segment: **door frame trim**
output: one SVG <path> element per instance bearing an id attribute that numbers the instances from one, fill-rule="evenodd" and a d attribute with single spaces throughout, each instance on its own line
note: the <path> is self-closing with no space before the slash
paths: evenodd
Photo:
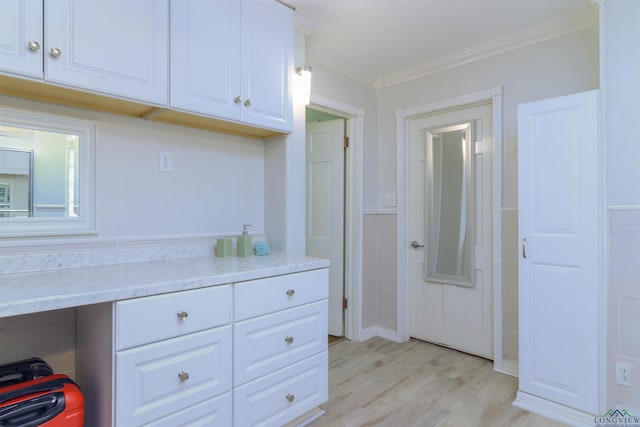
<path id="1" fill-rule="evenodd" d="M 496 86 L 489 89 L 403 109 L 396 110 L 396 136 L 397 145 L 396 168 L 397 192 L 397 284 L 397 331 L 400 342 L 410 339 L 410 308 L 408 243 L 411 239 L 409 235 L 409 122 L 418 116 L 451 108 L 458 108 L 477 102 L 490 101 L 492 106 L 493 138 L 493 181 L 492 185 L 493 195 L 493 234 L 493 338 L 494 370 L 514 375 L 518 374 L 514 367 L 505 365 L 503 358 L 502 339 L 502 225 L 502 86 Z"/>
<path id="2" fill-rule="evenodd" d="M 349 301 L 348 307 L 345 311 L 344 326 L 345 337 L 350 340 L 357 341 L 362 341 L 362 273 L 363 251 L 362 245 L 363 233 L 363 210 L 362 206 L 363 188 L 363 152 L 364 130 L 364 109 L 339 102 L 322 96 L 311 94 L 310 107 L 318 110 L 327 112 L 346 119 L 346 136 L 350 138 L 350 142 L 345 161 L 346 168 L 345 177 L 345 225 L 344 237 L 345 241 L 344 262 L 344 269 L 345 285 L 344 295 Z"/>

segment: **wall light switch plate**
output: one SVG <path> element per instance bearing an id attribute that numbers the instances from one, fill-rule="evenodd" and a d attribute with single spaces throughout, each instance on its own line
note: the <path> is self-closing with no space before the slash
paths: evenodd
<path id="1" fill-rule="evenodd" d="M 159 171 L 168 172 L 172 171 L 173 170 L 172 159 L 172 153 L 168 151 L 159 151 Z"/>

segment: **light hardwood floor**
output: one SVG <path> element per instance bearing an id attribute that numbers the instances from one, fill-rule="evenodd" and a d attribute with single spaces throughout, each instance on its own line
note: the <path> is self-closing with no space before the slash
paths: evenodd
<path id="1" fill-rule="evenodd" d="M 396 343 L 380 338 L 374 338 L 363 343 L 357 343 L 346 340 L 337 341 L 329 347 L 329 401 L 321 407 L 327 412 L 308 426 L 361 427 L 367 426 L 418 427 L 498 427 L 502 426 L 527 427 L 555 427 L 563 425 L 519 409 L 511 405 L 517 389 L 517 378 L 494 372 L 491 361 L 413 339 L 404 343 Z"/>

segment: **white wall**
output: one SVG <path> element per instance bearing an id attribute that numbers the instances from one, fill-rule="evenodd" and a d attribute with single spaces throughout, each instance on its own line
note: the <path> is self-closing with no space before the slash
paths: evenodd
<path id="1" fill-rule="evenodd" d="M 378 200 L 382 201 L 385 193 L 396 191 L 396 122 L 395 111 L 464 95 L 498 86 L 502 86 L 503 102 L 503 213 L 503 269 L 502 273 L 503 353 L 505 359 L 517 359 L 518 342 L 517 337 L 517 257 L 514 250 L 517 246 L 517 105 L 524 102 L 563 95 L 597 88 L 599 84 L 598 34 L 593 31 L 585 30 L 453 69 L 418 80 L 389 88 L 383 91 L 379 107 L 379 177 Z"/>
<path id="2" fill-rule="evenodd" d="M 251 231 L 264 232 L 264 141 L 257 140 L 107 114 L 67 108 L 4 97 L 0 97 L 0 105 L 74 117 L 97 122 L 96 139 L 96 212 L 97 236 L 78 240 L 98 241 L 102 239 L 114 240 L 144 238 L 203 236 L 240 234 L 243 223 L 252 224 Z M 158 172 L 158 154 L 160 150 L 171 151 L 173 160 L 173 172 Z"/>
<path id="3" fill-rule="evenodd" d="M 363 186 L 363 209 L 374 208 L 378 206 L 377 199 L 378 184 L 377 157 L 378 153 L 377 146 L 377 100 L 375 92 L 372 86 L 341 74 L 325 67 L 314 63 L 310 60 L 313 68 L 312 79 L 312 92 L 313 96 L 319 96 L 357 108 L 364 109 Z"/>
<path id="4" fill-rule="evenodd" d="M 605 20 L 604 27 L 606 44 L 603 48 L 604 55 L 603 62 L 603 77 L 606 79 L 602 85 L 606 88 L 605 99 L 606 137 L 608 195 L 608 205 L 613 206 L 640 206 L 640 103 L 640 58 L 638 44 L 640 40 L 640 3 L 636 0 L 608 0 L 605 4 L 604 12 Z"/>
<path id="5" fill-rule="evenodd" d="M 640 414 L 640 285 L 638 279 L 640 275 L 640 57 L 637 53 L 640 36 L 640 3 L 636 0 L 607 0 L 602 8 L 602 76 L 604 119 L 604 142 L 607 160 L 606 176 L 609 229 L 608 262 L 608 290 L 609 296 L 607 338 L 607 391 L 608 407 L 620 407 L 628 409 L 634 416 Z M 616 362 L 623 362 L 631 367 L 631 387 L 616 384 L 615 375 Z"/>
<path id="6" fill-rule="evenodd" d="M 434 102 L 500 86 L 503 91 L 503 232 L 503 347 L 506 358 L 517 359 L 517 258 L 514 251 L 517 245 L 517 105 L 524 102 L 594 89 L 599 86 L 598 34 L 594 31 L 585 30 L 524 48 L 382 90 L 378 99 L 370 86 L 314 64 L 313 93 L 365 108 L 364 187 L 364 211 L 373 214 L 384 206 L 384 194 L 396 192 L 396 110 Z M 363 326 L 391 328 L 393 323 L 380 321 L 395 310 L 397 284 L 381 283 L 373 279 L 363 285 Z M 365 242 L 376 242 L 376 247 L 395 247 L 395 241 L 380 241 L 384 238 L 376 227 L 366 226 L 369 222 L 365 221 L 365 233 L 376 233 L 364 236 Z M 364 257 L 363 272 L 376 268 L 376 257 Z M 383 233 L 388 237 L 396 234 Z"/>
<path id="7" fill-rule="evenodd" d="M 379 200 L 386 192 L 395 191 L 396 180 L 395 161 L 396 109 L 402 109 L 456 97 L 498 86 L 503 87 L 503 157 L 503 203 L 505 207 L 517 207 L 517 105 L 521 103 L 598 88 L 598 33 L 585 30 L 460 67 L 384 90 L 380 101 L 379 128 L 379 165 L 380 177 Z"/>

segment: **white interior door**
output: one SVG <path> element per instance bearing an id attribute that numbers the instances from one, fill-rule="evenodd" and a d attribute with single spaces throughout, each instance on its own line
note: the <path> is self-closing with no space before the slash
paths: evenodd
<path id="1" fill-rule="evenodd" d="M 598 332 L 600 319 L 598 313 L 599 250 L 601 246 L 599 236 L 599 187 L 597 90 L 573 95 L 520 105 L 518 112 L 518 175 L 519 235 L 521 242 L 519 269 L 519 390 L 559 403 L 599 415 L 599 350 L 601 343 Z"/>
<path id="2" fill-rule="evenodd" d="M 471 124 L 472 185 L 475 192 L 472 212 L 469 216 L 475 221 L 472 239 L 475 248 L 473 265 L 471 269 L 471 284 L 466 286 L 433 281 L 425 279 L 425 264 L 428 260 L 426 247 L 408 248 L 410 260 L 410 335 L 416 338 L 440 344 L 487 358 L 493 358 L 493 329 L 492 230 L 492 111 L 490 103 L 435 114 L 411 120 L 409 125 L 410 139 L 410 169 L 409 196 L 410 222 L 409 231 L 411 239 L 425 245 L 429 234 L 433 235 L 443 234 L 438 229 L 426 230 L 426 205 L 425 194 L 427 173 L 426 164 L 427 131 L 467 123 Z M 443 201 L 449 196 L 445 189 L 440 196 Z M 439 235 L 438 240 L 447 236 Z"/>
<path id="3" fill-rule="evenodd" d="M 328 331 L 330 335 L 344 336 L 344 311 L 343 307 L 344 287 L 344 133 L 345 124 L 343 118 L 320 122 L 311 122 L 306 124 L 306 184 L 307 188 L 306 255 L 330 259 L 331 263 L 329 271 L 329 305 L 328 312 L 329 322 Z"/>

